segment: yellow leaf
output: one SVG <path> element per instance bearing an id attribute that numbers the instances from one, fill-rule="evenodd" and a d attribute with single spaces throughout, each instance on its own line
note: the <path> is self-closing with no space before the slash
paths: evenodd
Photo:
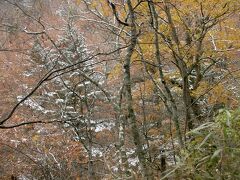
<path id="1" fill-rule="evenodd" d="M 34 135 L 33 137 L 32 135 L 32 140 L 33 142 L 37 142 L 39 139 L 40 138 L 39 135 Z"/>
<path id="2" fill-rule="evenodd" d="M 76 4 L 79 5 L 81 2 L 81 0 L 76 0 Z"/>

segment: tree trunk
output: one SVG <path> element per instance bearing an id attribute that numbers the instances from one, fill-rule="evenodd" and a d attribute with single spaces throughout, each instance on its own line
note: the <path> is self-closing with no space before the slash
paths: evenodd
<path id="1" fill-rule="evenodd" d="M 129 9 L 129 17 L 131 29 L 131 38 L 129 47 L 127 49 L 127 53 L 125 58 L 124 67 L 124 80 L 125 94 L 127 103 L 128 117 L 130 124 L 134 142 L 134 144 L 136 147 L 136 153 L 139 160 L 140 165 L 142 172 L 143 178 L 147 180 L 153 179 L 152 173 L 150 169 L 147 165 L 147 163 L 145 157 L 145 153 L 143 147 L 142 141 L 140 135 L 137 124 L 137 122 L 133 107 L 132 91 L 131 87 L 131 83 L 130 64 L 132 55 L 137 42 L 137 32 L 135 22 L 134 12 L 131 1 L 127 0 L 127 5 Z"/>
<path id="2" fill-rule="evenodd" d="M 122 178 L 131 178 L 131 173 L 129 167 L 128 159 L 126 154 L 125 143 L 125 122 L 126 120 L 124 115 L 120 115 L 119 120 L 119 147 L 118 147 L 120 158 L 120 168 L 122 176 Z"/>
<path id="3" fill-rule="evenodd" d="M 152 25 L 154 32 L 154 38 L 155 50 L 155 54 L 158 65 L 159 76 L 164 87 L 166 95 L 166 98 L 169 103 L 171 108 L 170 113 L 172 121 L 173 120 L 177 133 L 178 140 L 181 147 L 183 147 L 183 140 L 182 136 L 181 129 L 179 122 L 177 113 L 178 113 L 177 107 L 174 99 L 169 87 L 168 86 L 165 80 L 162 67 L 162 63 L 161 59 L 159 43 L 158 31 L 159 27 L 158 20 L 158 15 L 156 11 L 155 7 L 152 1 L 150 1 L 149 4 L 150 11 L 152 15 Z"/>

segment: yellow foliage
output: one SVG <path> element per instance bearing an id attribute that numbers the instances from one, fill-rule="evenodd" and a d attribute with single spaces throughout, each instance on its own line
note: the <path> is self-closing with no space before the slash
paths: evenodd
<path id="1" fill-rule="evenodd" d="M 93 0 L 90 5 L 90 7 L 96 10 L 102 14 L 103 16 L 108 17 L 108 16 L 112 15 L 112 11 L 110 7 L 109 6 L 108 2 L 105 0 Z M 81 0 L 79 0 L 80 3 Z"/>
<path id="2" fill-rule="evenodd" d="M 110 81 L 111 80 L 115 78 L 116 77 L 117 77 L 122 74 L 122 65 L 120 64 L 118 64 L 110 71 L 109 76 Z"/>
<path id="3" fill-rule="evenodd" d="M 149 136 L 155 136 L 159 135 L 159 130 L 157 129 L 150 129 L 148 133 Z"/>
<path id="4" fill-rule="evenodd" d="M 229 102 L 229 98 L 231 95 L 231 93 L 225 89 L 224 85 L 223 84 L 219 84 L 215 86 L 211 92 L 209 98 L 208 97 L 208 102 L 211 104 L 221 103 L 228 104 Z"/>
<path id="5" fill-rule="evenodd" d="M 81 2 L 81 0 L 76 0 L 76 4 L 79 5 Z"/>
<path id="6" fill-rule="evenodd" d="M 35 134 L 36 135 L 32 136 L 32 141 L 36 143 L 38 141 L 39 141 L 40 138 L 39 135 Z"/>
<path id="7" fill-rule="evenodd" d="M 204 81 L 200 82 L 200 83 L 197 89 L 191 92 L 191 93 L 193 97 L 197 97 L 203 94 L 208 90 L 209 86 L 208 82 Z"/>

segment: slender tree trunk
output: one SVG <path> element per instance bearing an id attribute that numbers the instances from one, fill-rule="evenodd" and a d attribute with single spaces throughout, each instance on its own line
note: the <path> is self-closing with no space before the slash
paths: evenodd
<path id="1" fill-rule="evenodd" d="M 183 81 L 183 86 L 182 88 L 184 105 L 185 109 L 185 122 L 189 130 L 193 128 L 193 124 L 191 116 L 191 110 L 190 112 L 191 106 L 191 97 L 189 87 L 188 73 L 188 69 L 186 64 L 183 59 L 180 50 L 180 43 L 176 28 L 173 22 L 172 17 L 170 10 L 169 5 L 167 0 L 163 0 L 164 4 L 164 10 L 167 17 L 168 23 L 170 27 L 171 33 L 172 38 L 175 45 L 171 44 L 172 53 L 176 63 L 177 64 L 181 74 Z"/>
<path id="2" fill-rule="evenodd" d="M 122 176 L 123 174 L 122 178 L 131 178 L 131 174 L 129 166 L 128 159 L 126 154 L 125 143 L 125 122 L 126 120 L 124 115 L 120 115 L 119 120 L 119 147 L 118 147 L 120 158 L 120 165 Z"/>
<path id="3" fill-rule="evenodd" d="M 127 53 L 125 58 L 124 67 L 124 84 L 126 97 L 128 114 L 128 118 L 130 122 L 131 129 L 135 147 L 136 145 L 136 153 L 138 157 L 142 172 L 144 179 L 148 180 L 153 179 L 152 173 L 150 169 L 147 165 L 147 163 L 145 157 L 145 153 L 143 147 L 142 140 L 138 129 L 137 122 L 135 114 L 133 107 L 132 91 L 131 87 L 131 83 L 130 64 L 132 55 L 137 42 L 137 32 L 135 22 L 134 12 L 131 1 L 127 0 L 127 4 L 129 11 L 129 17 L 131 29 L 131 38 L 129 47 L 127 49 Z"/>
<path id="4" fill-rule="evenodd" d="M 169 101 L 171 108 L 171 119 L 173 120 L 175 127 L 177 131 L 177 135 L 180 146 L 183 147 L 183 140 L 182 136 L 181 129 L 178 118 L 178 112 L 176 104 L 171 92 L 165 80 L 162 68 L 162 63 L 161 59 L 159 43 L 158 30 L 159 29 L 158 16 L 154 5 L 152 1 L 153 0 L 149 1 L 149 5 L 150 11 L 152 15 L 152 25 L 154 32 L 154 38 L 155 50 L 155 54 L 158 65 L 159 76 L 164 87 L 166 95 L 167 101 Z"/>
<path id="5" fill-rule="evenodd" d="M 92 143 L 90 142 L 89 146 L 88 157 L 88 179 L 91 180 L 95 180 L 94 163 L 93 165 L 92 147 Z"/>
<path id="6" fill-rule="evenodd" d="M 87 127 L 86 131 L 88 139 L 88 179 L 91 180 L 95 180 L 96 178 L 95 179 L 95 174 L 93 160 L 92 150 L 93 146 L 92 138 L 91 123 L 90 119 L 91 115 L 91 110 L 89 106 L 88 100 L 89 99 L 85 98 L 85 104 L 87 111 Z M 85 91 L 84 90 L 85 94 L 85 97 L 87 97 L 87 92 L 86 85 L 84 85 Z"/>

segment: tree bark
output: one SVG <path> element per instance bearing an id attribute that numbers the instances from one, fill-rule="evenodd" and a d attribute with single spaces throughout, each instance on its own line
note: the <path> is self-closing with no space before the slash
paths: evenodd
<path id="1" fill-rule="evenodd" d="M 124 67 L 124 82 L 125 94 L 127 103 L 128 117 L 130 123 L 134 144 L 136 147 L 136 153 L 139 160 L 140 165 L 142 172 L 143 178 L 147 180 L 149 180 L 153 179 L 152 173 L 150 169 L 147 165 L 145 154 L 143 147 L 142 141 L 139 130 L 138 129 L 137 122 L 135 114 L 133 107 L 133 102 L 131 85 L 131 81 L 130 64 L 132 55 L 137 42 L 137 28 L 136 30 L 134 11 L 130 0 L 127 0 L 127 4 L 129 11 L 129 20 L 131 28 L 130 31 L 131 36 L 130 43 L 129 47 L 127 49 L 127 53 L 125 58 Z"/>
<path id="2" fill-rule="evenodd" d="M 152 1 L 152 0 L 149 3 L 150 12 L 152 13 L 152 25 L 154 32 L 154 36 L 155 54 L 158 65 L 158 68 L 159 76 L 164 87 L 166 95 L 167 101 L 169 102 L 171 109 L 170 116 L 171 114 L 171 119 L 173 120 L 177 133 L 178 140 L 181 147 L 183 147 L 183 141 L 180 124 L 179 124 L 177 112 L 178 112 L 176 104 L 172 94 L 165 80 L 163 72 L 162 65 L 160 49 L 159 45 L 158 28 L 159 30 L 158 16 L 154 5 Z"/>

